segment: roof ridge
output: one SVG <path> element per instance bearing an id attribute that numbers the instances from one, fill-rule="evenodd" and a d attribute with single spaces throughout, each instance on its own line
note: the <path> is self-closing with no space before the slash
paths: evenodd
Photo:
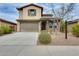
<path id="1" fill-rule="evenodd" d="M 40 6 L 32 3 L 28 4 L 18 8 L 15 9 L 20 10 L 26 7 L 31 6 L 32 6 L 32 5 L 43 9 L 44 8 Z"/>

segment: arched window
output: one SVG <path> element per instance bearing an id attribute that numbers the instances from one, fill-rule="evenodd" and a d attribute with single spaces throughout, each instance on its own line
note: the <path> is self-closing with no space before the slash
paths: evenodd
<path id="1" fill-rule="evenodd" d="M 34 9 L 29 9 L 28 12 L 28 16 L 36 16 L 36 10 Z"/>

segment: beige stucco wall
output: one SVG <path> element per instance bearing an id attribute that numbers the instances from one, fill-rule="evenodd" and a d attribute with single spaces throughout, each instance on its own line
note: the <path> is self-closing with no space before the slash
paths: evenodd
<path id="1" fill-rule="evenodd" d="M 36 20 L 34 19 L 39 20 L 41 17 L 41 8 L 39 8 L 34 6 L 30 6 L 28 7 L 22 9 L 24 10 L 20 10 L 19 13 L 19 19 L 28 20 L 26 19 Z M 36 16 L 28 16 L 28 10 L 30 9 L 35 9 L 36 11 Z"/>
<path id="2" fill-rule="evenodd" d="M 19 10 L 19 19 L 23 19 L 23 10 Z"/>
<path id="3" fill-rule="evenodd" d="M 17 22 L 17 32 L 20 32 L 20 22 Z"/>

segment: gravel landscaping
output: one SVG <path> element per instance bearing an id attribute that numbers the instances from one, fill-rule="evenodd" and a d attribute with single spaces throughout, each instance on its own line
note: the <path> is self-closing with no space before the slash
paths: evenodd
<path id="1" fill-rule="evenodd" d="M 70 33 L 68 33 L 68 39 L 65 39 L 65 33 L 58 32 L 54 32 L 51 34 L 52 40 L 50 41 L 53 41 L 49 44 L 47 45 L 60 45 L 58 46 L 63 45 L 70 46 L 71 45 L 72 46 L 77 45 L 78 47 L 79 43 L 79 38 L 74 36 Z M 44 45 L 42 44 L 41 44 L 38 40 L 37 45 Z"/>
<path id="2" fill-rule="evenodd" d="M 74 36 L 70 33 L 68 33 L 68 39 L 65 39 L 65 33 L 57 32 L 56 32 L 51 35 L 52 37 L 52 41 L 51 45 L 69 45 L 67 46 L 72 45 L 72 46 L 75 45 L 79 45 L 79 38 Z"/>

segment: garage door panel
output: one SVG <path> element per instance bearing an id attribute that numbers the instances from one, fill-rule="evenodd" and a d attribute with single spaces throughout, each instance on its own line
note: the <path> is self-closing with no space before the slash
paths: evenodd
<path id="1" fill-rule="evenodd" d="M 24 31 L 22 32 L 27 31 L 38 31 L 39 29 L 39 27 L 38 22 L 25 22 L 21 23 L 21 31 Z"/>

